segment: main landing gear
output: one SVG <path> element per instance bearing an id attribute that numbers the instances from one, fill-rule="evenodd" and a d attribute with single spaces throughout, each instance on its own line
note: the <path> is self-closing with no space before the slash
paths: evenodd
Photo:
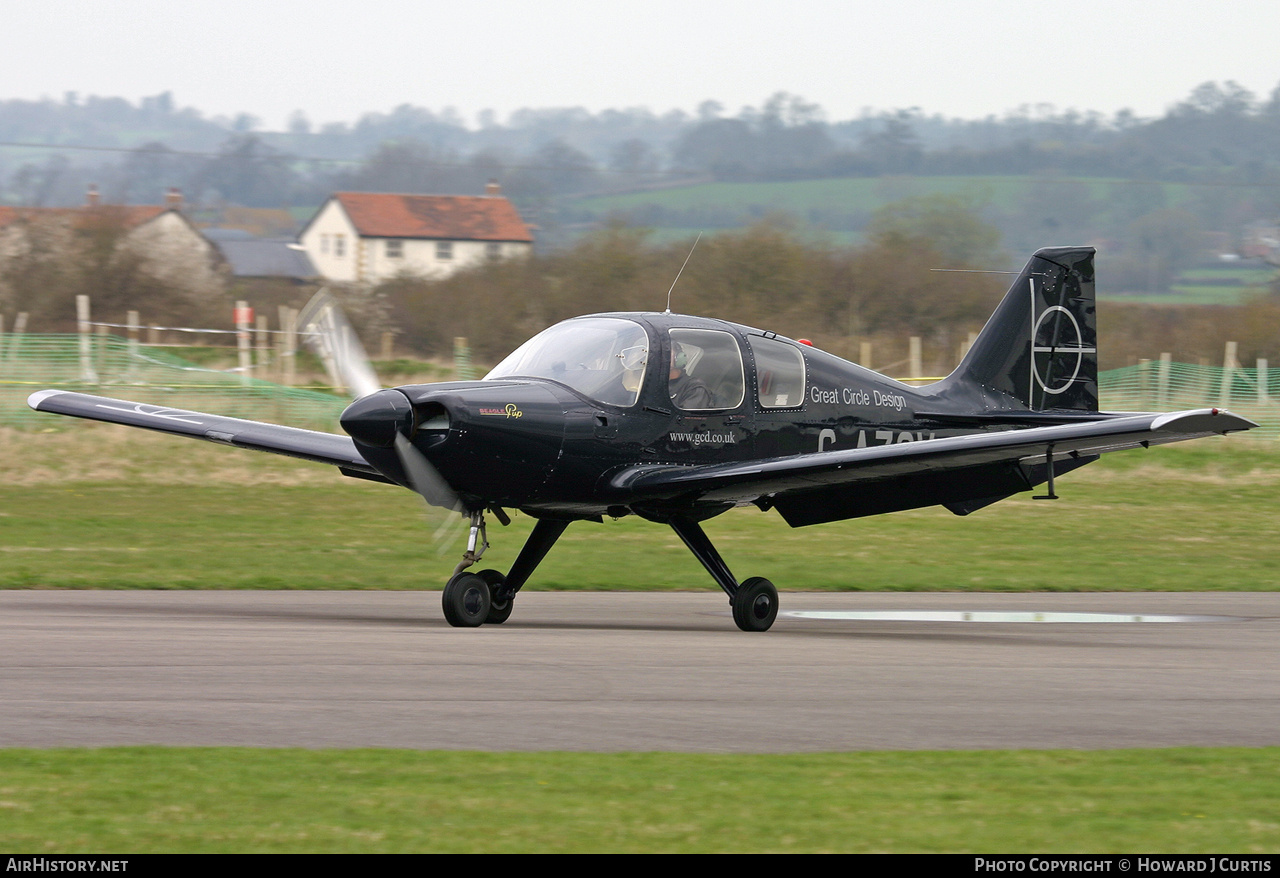
<path id="1" fill-rule="evenodd" d="M 767 631 L 776 619 L 778 608 L 778 596 L 776 588 L 769 580 L 759 577 L 750 578 L 739 584 L 699 524 L 694 519 L 674 518 L 668 523 L 729 597 L 735 623 L 743 631 Z"/>
<path id="2" fill-rule="evenodd" d="M 445 618 L 453 627 L 477 627 L 483 624 L 501 624 L 510 617 L 515 596 L 567 527 L 570 520 L 539 519 L 511 569 L 505 576 L 496 570 L 489 569 L 474 573 L 464 572 L 478 561 L 488 547 L 483 510 L 471 513 L 471 526 L 467 550 L 444 589 L 442 601 Z M 772 625 L 778 613 L 778 592 L 770 580 L 755 576 L 739 584 L 697 521 L 685 518 L 674 518 L 667 522 L 729 597 L 734 621 L 743 631 L 767 631 Z"/>

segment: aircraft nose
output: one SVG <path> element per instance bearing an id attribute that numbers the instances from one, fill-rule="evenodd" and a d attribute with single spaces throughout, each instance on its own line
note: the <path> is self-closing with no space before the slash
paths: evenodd
<path id="1" fill-rule="evenodd" d="M 407 397 L 398 390 L 388 389 L 370 394 L 353 402 L 345 409 L 340 418 L 341 427 L 360 444 L 383 448 L 392 447 L 399 432 L 407 435 L 411 432 L 414 421 L 413 409 Z"/>

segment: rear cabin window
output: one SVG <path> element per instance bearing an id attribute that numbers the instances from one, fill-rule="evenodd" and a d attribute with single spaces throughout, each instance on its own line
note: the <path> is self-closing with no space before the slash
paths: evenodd
<path id="1" fill-rule="evenodd" d="M 763 408 L 782 408 L 797 407 L 803 404 L 805 387 L 805 366 L 802 353 L 792 344 L 775 339 L 748 335 L 747 341 L 755 361 L 759 404 Z"/>

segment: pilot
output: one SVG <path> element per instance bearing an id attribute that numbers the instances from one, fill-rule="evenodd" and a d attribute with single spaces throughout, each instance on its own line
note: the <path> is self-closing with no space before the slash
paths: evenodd
<path id="1" fill-rule="evenodd" d="M 685 369 L 688 363 L 688 356 L 682 345 L 673 342 L 669 382 L 669 390 L 671 398 L 677 407 L 688 410 L 707 409 L 712 408 L 712 393 L 703 380 L 688 375 Z"/>

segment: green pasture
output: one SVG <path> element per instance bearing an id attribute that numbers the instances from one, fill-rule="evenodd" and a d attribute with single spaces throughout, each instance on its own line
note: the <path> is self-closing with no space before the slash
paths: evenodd
<path id="1" fill-rule="evenodd" d="M 319 588 L 440 589 L 461 553 L 462 521 L 428 509 L 408 490 L 343 477 L 329 467 L 124 428 L 70 422 L 70 429 L 51 433 L 8 431 L 0 439 L 0 588 Z M 705 528 L 739 578 L 762 574 L 786 590 L 953 591 L 1273 590 L 1280 580 L 1280 447 L 1241 436 L 1115 454 L 1058 480 L 1059 501 L 1035 501 L 1027 493 L 962 518 L 935 507 L 792 530 L 776 514 L 737 509 L 706 523 Z M 633 517 L 572 525 L 526 588 L 565 590 L 716 590 L 714 583 L 670 529 Z M 490 520 L 491 547 L 482 565 L 504 569 L 512 563 L 533 521 L 518 514 L 509 528 Z M 434 535 L 443 523 L 453 538 L 439 555 Z"/>
<path id="2" fill-rule="evenodd" d="M 121 750 L 0 750 L 0 847 L 32 854 L 87 852 L 106 855 L 151 853 L 568 852 L 682 852 L 1275 853 L 1280 847 L 1280 749 L 861 753 L 765 755 L 609 754 L 126 748 Z"/>
<path id="3" fill-rule="evenodd" d="M 571 208 L 604 214 L 632 210 L 651 205 L 670 210 L 727 210 L 742 211 L 779 210 L 804 215 L 813 210 L 835 210 L 849 213 L 870 212 L 891 202 L 922 195 L 942 195 L 972 198 L 1006 211 L 1020 206 L 1033 187 L 1060 184 L 1083 184 L 1091 198 L 1103 199 L 1117 186 L 1161 186 L 1169 203 L 1177 203 L 1185 198 L 1189 187 L 1184 184 L 1139 182 L 1106 178 L 1040 178 L 1023 176 L 967 175 L 916 177 L 912 176 L 854 177 L 768 182 L 714 182 L 613 195 L 577 198 L 569 202 Z"/>

